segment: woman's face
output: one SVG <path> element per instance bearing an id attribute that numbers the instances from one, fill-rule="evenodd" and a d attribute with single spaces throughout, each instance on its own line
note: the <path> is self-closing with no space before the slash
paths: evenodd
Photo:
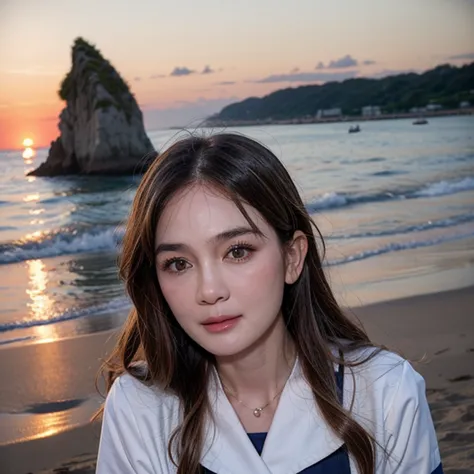
<path id="1" fill-rule="evenodd" d="M 244 204 L 245 209 L 263 235 L 256 235 L 243 215 L 231 200 L 203 185 L 197 185 L 181 191 L 168 203 L 158 223 L 155 239 L 157 277 L 163 294 L 176 319 L 186 333 L 207 351 L 217 356 L 235 355 L 250 347 L 270 329 L 279 317 L 283 297 L 284 283 L 293 279 L 292 272 L 288 267 L 280 242 L 275 232 L 255 209 Z"/>

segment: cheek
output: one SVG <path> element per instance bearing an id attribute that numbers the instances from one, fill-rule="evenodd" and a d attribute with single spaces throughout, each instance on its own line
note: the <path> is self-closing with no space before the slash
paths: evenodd
<path id="1" fill-rule="evenodd" d="M 239 296 L 249 301 L 259 300 L 262 304 L 267 300 L 271 300 L 275 298 L 279 298 L 283 292 L 284 284 L 284 267 L 282 259 L 279 254 L 262 255 L 254 262 L 245 267 L 245 271 L 239 272 L 239 277 L 232 286 L 234 291 L 238 292 Z"/>
<path id="2" fill-rule="evenodd" d="M 192 281 L 184 275 L 180 276 L 166 275 L 162 276 L 158 275 L 158 281 L 163 295 L 171 310 L 179 322 L 180 314 L 189 314 L 189 312 L 192 308 L 193 296 Z"/>

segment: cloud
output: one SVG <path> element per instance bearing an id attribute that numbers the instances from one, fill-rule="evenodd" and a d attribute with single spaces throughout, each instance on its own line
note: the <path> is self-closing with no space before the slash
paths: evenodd
<path id="1" fill-rule="evenodd" d="M 170 72 L 170 76 L 177 76 L 175 77 L 186 76 L 195 73 L 195 71 L 190 69 L 186 67 L 175 67 L 171 73 Z"/>
<path id="2" fill-rule="evenodd" d="M 224 81 L 216 83 L 216 85 L 220 85 L 224 86 L 236 84 L 236 82 L 234 81 Z"/>
<path id="3" fill-rule="evenodd" d="M 290 72 L 292 74 L 298 73 L 300 70 L 298 67 L 293 68 Z"/>
<path id="4" fill-rule="evenodd" d="M 206 65 L 201 73 L 202 74 L 210 74 L 216 72 L 208 65 Z"/>
<path id="5" fill-rule="evenodd" d="M 330 62 L 327 66 L 328 69 L 333 69 L 344 68 L 353 67 L 358 65 L 358 61 L 355 59 L 350 55 L 347 55 L 343 57 L 335 60 L 330 61 Z"/>
<path id="6" fill-rule="evenodd" d="M 200 98 L 195 101 L 181 101 L 173 107 L 162 108 L 142 106 L 144 120 L 147 130 L 154 130 L 171 126 L 188 127 L 196 127 L 204 120 L 211 115 L 221 111 L 226 106 L 242 99 L 235 96 L 213 99 Z"/>
<path id="7" fill-rule="evenodd" d="M 256 80 L 250 82 L 261 83 L 295 82 L 319 82 L 338 81 L 354 77 L 356 77 L 358 72 L 357 70 L 349 70 L 351 71 L 337 72 L 321 72 L 317 73 L 309 72 L 303 72 L 292 74 L 286 74 L 272 75 L 262 79 Z"/>
<path id="8" fill-rule="evenodd" d="M 359 62 L 354 58 L 348 54 L 347 55 L 338 59 L 332 60 L 326 65 L 321 61 L 319 61 L 314 70 L 333 69 L 341 69 L 353 67 L 358 66 Z M 364 65 L 375 64 L 375 61 L 367 60 L 363 62 Z"/>
<path id="9" fill-rule="evenodd" d="M 467 53 L 455 55 L 448 57 L 448 59 L 453 60 L 474 60 L 474 52 L 472 53 Z"/>
<path id="10" fill-rule="evenodd" d="M 155 74 L 153 75 L 152 76 L 151 74 L 150 79 L 157 79 L 166 77 L 166 75 L 162 74 Z"/>
<path id="11" fill-rule="evenodd" d="M 372 65 L 376 64 L 376 61 L 372 60 L 368 59 L 370 60 L 364 60 L 362 64 L 365 65 Z"/>

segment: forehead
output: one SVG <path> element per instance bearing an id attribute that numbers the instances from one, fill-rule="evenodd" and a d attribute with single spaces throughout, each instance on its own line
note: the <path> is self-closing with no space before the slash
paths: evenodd
<path id="1" fill-rule="evenodd" d="M 166 206 L 159 220 L 156 231 L 156 240 L 177 241 L 185 241 L 203 239 L 208 239 L 224 231 L 237 226 L 249 226 L 248 221 L 231 199 L 216 189 L 200 183 L 184 189 L 175 195 Z M 255 225 L 266 235 L 269 226 L 257 210 L 249 205 L 241 203 Z"/>

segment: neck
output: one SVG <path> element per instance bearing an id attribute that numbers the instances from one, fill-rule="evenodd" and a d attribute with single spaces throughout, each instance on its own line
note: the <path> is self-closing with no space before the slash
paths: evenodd
<path id="1" fill-rule="evenodd" d="M 284 325 L 283 317 L 279 317 L 267 334 L 253 346 L 241 353 L 235 355 L 216 358 L 217 369 L 222 382 L 226 389 L 236 398 L 252 406 L 262 406 L 271 400 L 281 392 L 292 370 L 295 359 L 295 347 Z"/>

